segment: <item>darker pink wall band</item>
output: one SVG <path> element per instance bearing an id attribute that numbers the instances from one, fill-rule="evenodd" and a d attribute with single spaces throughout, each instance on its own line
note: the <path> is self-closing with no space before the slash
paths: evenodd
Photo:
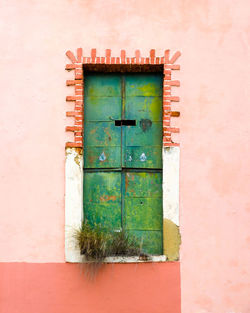
<path id="1" fill-rule="evenodd" d="M 118 313 L 181 313 L 180 302 L 181 297 L 180 292 L 180 262 L 162 262 L 164 263 L 124 264 L 108 264 L 104 266 L 92 280 L 86 276 L 89 270 L 86 269 L 86 264 L 50 263 L 0 263 L 0 313 Z"/>
<path id="2" fill-rule="evenodd" d="M 74 126 L 67 126 L 66 131 L 74 132 L 74 142 L 67 142 L 65 147 L 83 147 L 83 141 L 84 101 L 83 64 L 129 64 L 136 65 L 153 64 L 151 65 L 160 64 L 164 66 L 163 77 L 163 146 L 167 147 L 172 146 L 179 146 L 180 144 L 172 141 L 171 134 L 179 132 L 179 128 L 170 127 L 171 125 L 171 116 L 178 117 L 180 113 L 171 110 L 171 103 L 180 101 L 179 97 L 173 96 L 171 94 L 171 87 L 175 86 L 179 87 L 181 83 L 177 80 L 171 80 L 172 70 L 179 70 L 181 65 L 174 64 L 181 54 L 178 50 L 170 59 L 170 51 L 166 50 L 163 57 L 155 57 L 155 49 L 151 49 L 150 52 L 149 57 L 141 57 L 140 49 L 135 51 L 135 57 L 126 57 L 126 51 L 122 49 L 119 57 L 111 57 L 111 49 L 106 49 L 105 57 L 97 57 L 95 48 L 91 50 L 91 57 L 84 57 L 83 55 L 82 48 L 78 48 L 77 51 L 76 56 L 70 51 L 65 52 L 67 56 L 72 63 L 70 64 L 66 64 L 66 71 L 74 70 L 75 74 L 75 79 L 66 81 L 66 86 L 74 86 L 75 90 L 75 96 L 66 96 L 66 101 L 74 101 L 75 103 L 74 111 L 66 112 L 66 117 L 74 117 L 75 121 Z"/>

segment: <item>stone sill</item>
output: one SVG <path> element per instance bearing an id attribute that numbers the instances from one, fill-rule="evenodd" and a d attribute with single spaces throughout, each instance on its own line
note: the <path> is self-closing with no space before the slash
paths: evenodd
<path id="1" fill-rule="evenodd" d="M 167 260 L 166 256 L 164 255 L 155 256 L 149 256 L 149 258 L 147 259 L 142 259 L 142 258 L 138 256 L 128 257 L 120 256 L 108 257 L 102 262 L 105 263 L 143 263 L 162 262 L 166 262 Z M 91 261 L 87 261 L 84 256 L 79 254 L 80 255 L 75 255 L 75 258 L 71 258 L 71 260 L 66 260 L 66 262 L 71 263 L 92 263 Z"/>

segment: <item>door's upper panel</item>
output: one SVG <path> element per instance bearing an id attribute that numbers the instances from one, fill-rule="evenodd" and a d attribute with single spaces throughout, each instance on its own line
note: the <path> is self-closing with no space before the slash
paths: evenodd
<path id="1" fill-rule="evenodd" d="M 162 75 L 156 74 L 140 74 L 134 75 L 130 74 L 125 76 L 125 119 L 136 119 L 136 126 L 124 127 L 123 132 L 124 143 L 123 148 L 123 166 L 129 168 L 162 168 L 162 155 L 161 151 L 162 147 Z"/>
<path id="2" fill-rule="evenodd" d="M 121 95 L 121 75 L 117 74 L 101 74 L 97 73 L 99 74 L 88 74 L 85 78 L 85 83 L 84 88 L 85 92 L 85 96 L 90 97 L 120 97 Z"/>
<path id="3" fill-rule="evenodd" d="M 152 74 L 127 74 L 126 77 L 126 88 L 125 95 L 126 97 L 130 96 L 137 97 L 152 97 L 150 96 L 156 97 L 154 96 L 162 97 L 162 75 L 160 74 L 154 73 Z"/>
<path id="4" fill-rule="evenodd" d="M 162 75 L 154 74 L 93 74 L 85 76 L 84 131 L 84 168 L 90 168 L 162 168 L 161 150 L 162 144 Z M 136 120 L 136 126 L 115 126 L 115 120 L 122 120 Z"/>
<path id="5" fill-rule="evenodd" d="M 160 96 L 137 96 L 139 97 L 131 96 L 127 96 L 126 98 L 126 102 L 125 115 L 127 119 L 135 119 L 141 121 L 143 115 L 143 119 L 154 121 L 162 121 L 162 97 Z"/>
<path id="6" fill-rule="evenodd" d="M 121 76 L 116 74 L 92 74 L 86 76 L 85 81 L 84 123 L 84 144 L 85 148 L 84 153 L 84 168 L 116 168 L 121 167 L 121 129 L 115 126 L 114 120 L 121 119 Z"/>

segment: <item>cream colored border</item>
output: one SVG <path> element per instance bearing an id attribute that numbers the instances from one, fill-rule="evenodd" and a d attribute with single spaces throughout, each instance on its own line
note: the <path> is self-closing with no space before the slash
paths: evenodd
<path id="1" fill-rule="evenodd" d="M 163 218 L 171 220 L 175 224 L 179 227 L 179 170 L 180 148 L 178 147 L 164 147 L 163 150 Z"/>
<path id="2" fill-rule="evenodd" d="M 180 147 L 164 147 L 163 150 L 163 252 L 167 257 L 168 261 L 175 261 L 179 259 L 179 247 L 181 243 L 181 239 L 179 231 L 179 174 L 180 152 Z"/>
<path id="3" fill-rule="evenodd" d="M 80 250 L 78 249 L 73 236 L 74 230 L 80 227 L 83 216 L 83 167 L 82 148 L 66 148 L 65 176 L 65 237 L 65 258 L 66 262 L 80 262 Z"/>

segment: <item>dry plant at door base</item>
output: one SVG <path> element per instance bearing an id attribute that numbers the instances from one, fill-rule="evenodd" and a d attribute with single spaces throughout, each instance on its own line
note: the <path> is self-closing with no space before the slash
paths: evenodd
<path id="1" fill-rule="evenodd" d="M 112 237 L 108 233 L 103 230 L 98 226 L 94 228 L 89 225 L 85 222 L 83 222 L 80 228 L 75 230 L 74 236 L 80 249 L 81 253 L 85 256 L 86 260 L 98 263 L 102 262 L 108 254 L 108 243 Z"/>
<path id="2" fill-rule="evenodd" d="M 103 228 L 99 225 L 93 227 L 85 222 L 83 222 L 80 228 L 75 230 L 74 235 L 75 238 L 82 254 L 85 256 L 86 260 L 98 264 L 103 263 L 105 258 L 111 256 L 138 256 L 142 259 L 147 258 L 147 255 L 143 252 L 141 248 L 141 244 L 133 237 L 128 234 L 123 230 L 119 232 L 110 231 L 110 230 Z"/>

